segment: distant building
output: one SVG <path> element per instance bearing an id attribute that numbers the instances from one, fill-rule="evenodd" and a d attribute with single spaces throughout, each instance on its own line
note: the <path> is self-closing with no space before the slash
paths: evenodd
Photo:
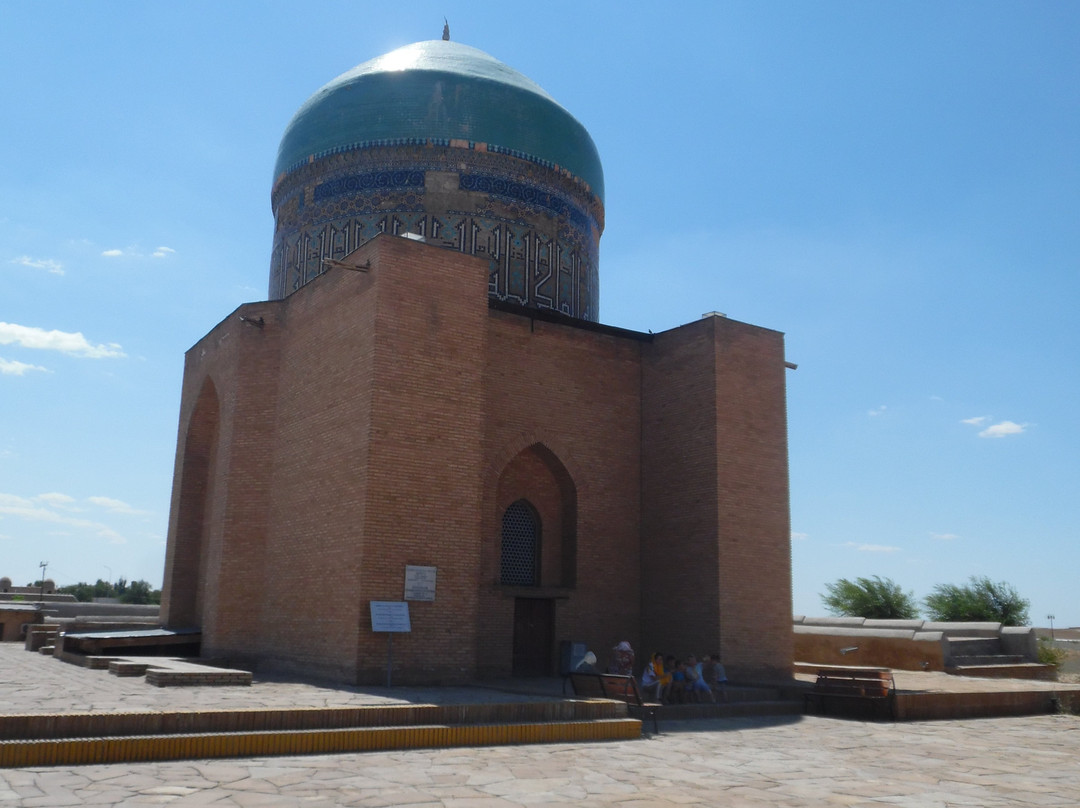
<path id="1" fill-rule="evenodd" d="M 372 630 L 370 603 L 406 601 L 406 581 L 422 583 L 408 599 L 411 630 L 394 637 L 395 682 L 459 682 L 477 677 L 555 674 L 564 642 L 584 643 L 601 658 L 621 640 L 630 640 L 642 661 L 649 651 L 719 653 L 732 679 L 787 679 L 792 665 L 790 550 L 783 336 L 715 314 L 655 335 L 598 323 L 599 241 L 604 225 L 603 172 L 587 131 L 535 83 L 484 53 L 451 41 L 412 44 L 363 64 L 322 88 L 297 111 L 281 142 L 271 198 L 276 222 L 268 301 L 243 305 L 186 354 L 162 607 L 164 625 L 202 628 L 204 655 L 359 684 L 385 681 L 388 637 Z"/>
<path id="2" fill-rule="evenodd" d="M 41 595 L 51 595 L 56 593 L 55 582 L 51 579 L 46 579 L 40 584 L 36 586 L 13 586 L 11 578 L 5 576 L 0 578 L 0 599 L 9 599 L 16 596 L 32 596 L 37 597 Z"/>

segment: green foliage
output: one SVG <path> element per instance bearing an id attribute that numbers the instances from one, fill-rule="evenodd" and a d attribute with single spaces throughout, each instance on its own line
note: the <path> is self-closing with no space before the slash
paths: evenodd
<path id="1" fill-rule="evenodd" d="M 93 589 L 90 585 L 81 582 L 77 584 L 60 587 L 56 590 L 60 594 L 69 594 L 74 595 L 77 601 L 82 602 L 88 602 L 92 600 L 93 596 Z"/>
<path id="2" fill-rule="evenodd" d="M 826 608 L 834 615 L 843 616 L 862 617 L 870 619 L 915 619 L 918 615 L 914 593 L 904 593 L 899 585 L 890 579 L 875 576 L 871 578 L 858 578 L 853 581 L 841 579 L 834 583 L 825 585 L 829 594 L 821 596 Z"/>
<path id="3" fill-rule="evenodd" d="M 161 591 L 153 589 L 147 581 L 140 580 L 129 583 L 122 577 L 114 584 L 99 579 L 92 585 L 83 582 L 59 588 L 58 592 L 65 594 L 73 594 L 79 602 L 89 602 L 97 598 L 116 598 L 122 603 L 145 604 L 160 604 Z"/>
<path id="4" fill-rule="evenodd" d="M 1052 641 L 1047 638 L 1041 637 L 1038 642 L 1037 657 L 1039 663 L 1059 667 L 1064 662 L 1067 655 L 1063 649 L 1056 647 Z"/>
<path id="5" fill-rule="evenodd" d="M 989 578 L 972 576 L 968 585 L 939 584 L 924 601 L 927 610 L 932 620 L 939 621 L 982 622 L 998 622 L 1005 626 L 1020 626 L 1029 624 L 1028 610 L 1029 601 L 1021 597 L 1011 585 L 1005 582 L 992 582 Z"/>
<path id="6" fill-rule="evenodd" d="M 90 602 L 97 598 L 113 598 L 118 597 L 115 586 L 99 578 L 93 585 L 83 582 L 58 588 L 58 592 L 62 594 L 73 594 L 78 602 Z"/>
<path id="7" fill-rule="evenodd" d="M 160 592 L 156 592 L 152 590 L 150 584 L 144 580 L 138 580 L 127 585 L 124 592 L 120 596 L 121 603 L 143 604 L 160 603 Z"/>

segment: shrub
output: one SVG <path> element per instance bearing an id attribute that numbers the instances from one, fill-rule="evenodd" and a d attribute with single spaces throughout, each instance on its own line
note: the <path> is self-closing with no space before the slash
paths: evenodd
<path id="1" fill-rule="evenodd" d="M 1066 652 L 1060 648 L 1056 647 L 1052 641 L 1046 638 L 1039 638 L 1037 653 L 1038 662 L 1042 664 L 1052 665 L 1059 668 L 1066 658 Z"/>
<path id="2" fill-rule="evenodd" d="M 826 608 L 834 615 L 842 616 L 863 617 L 869 619 L 915 619 L 918 615 L 914 593 L 904 593 L 898 584 L 888 578 L 883 579 L 875 575 L 873 578 L 858 578 L 853 581 L 841 579 L 831 584 L 825 584 L 829 594 L 821 596 Z"/>
<path id="3" fill-rule="evenodd" d="M 1029 601 L 1021 597 L 1012 586 L 1005 582 L 992 582 L 989 578 L 973 576 L 967 586 L 944 584 L 936 586 L 932 594 L 926 597 L 924 602 L 931 619 L 936 621 L 983 622 L 998 622 L 1005 626 L 1018 626 L 1027 625 L 1029 621 L 1028 614 Z"/>

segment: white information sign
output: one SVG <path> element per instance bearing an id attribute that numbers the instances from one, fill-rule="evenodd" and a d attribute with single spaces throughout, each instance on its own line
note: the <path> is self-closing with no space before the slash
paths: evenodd
<path id="1" fill-rule="evenodd" d="M 405 581 L 404 600 L 409 601 L 435 601 L 437 567 L 431 566 L 421 566 L 407 565 L 405 569 Z"/>
<path id="2" fill-rule="evenodd" d="M 377 632 L 398 633 L 411 632 L 411 627 L 408 604 L 407 602 L 370 601 L 372 631 Z"/>

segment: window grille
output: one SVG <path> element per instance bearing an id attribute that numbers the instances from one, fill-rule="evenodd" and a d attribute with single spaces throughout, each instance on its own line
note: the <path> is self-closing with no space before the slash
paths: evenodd
<path id="1" fill-rule="evenodd" d="M 502 519 L 501 563 L 501 583 L 505 585 L 532 586 L 537 584 L 537 562 L 540 527 L 536 511 L 524 500 L 520 500 L 507 507 Z"/>

